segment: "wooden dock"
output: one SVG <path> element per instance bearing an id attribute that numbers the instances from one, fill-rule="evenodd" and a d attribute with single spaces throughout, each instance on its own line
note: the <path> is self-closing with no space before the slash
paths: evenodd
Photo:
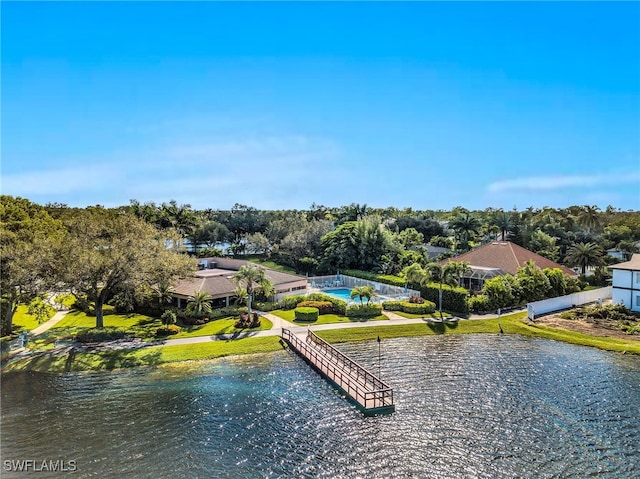
<path id="1" fill-rule="evenodd" d="M 282 337 L 289 345 L 289 346 L 326 379 L 341 390 L 367 415 L 393 413 L 395 409 L 393 398 L 393 390 L 383 381 L 308 329 L 305 340 L 295 335 L 290 329 L 282 329 Z"/>

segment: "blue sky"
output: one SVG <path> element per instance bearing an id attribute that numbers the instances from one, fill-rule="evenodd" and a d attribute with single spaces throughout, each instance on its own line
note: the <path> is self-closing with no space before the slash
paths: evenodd
<path id="1" fill-rule="evenodd" d="M 160 202 L 174 199 L 197 208 L 229 208 L 236 202 L 267 209 L 308 208 L 313 202 L 333 207 L 353 202 L 414 209 L 559 207 L 587 204 L 640 210 L 640 4 L 636 2 L 438 3 L 297 2 L 279 3 L 130 3 L 126 2 L 2 3 L 2 158 L 1 193 L 26 197 L 39 203 L 60 202 L 75 206 L 128 204 L 130 199 Z"/>

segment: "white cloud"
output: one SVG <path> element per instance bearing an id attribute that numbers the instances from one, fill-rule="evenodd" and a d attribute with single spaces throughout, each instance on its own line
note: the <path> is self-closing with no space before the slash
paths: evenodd
<path id="1" fill-rule="evenodd" d="M 515 190 L 544 191 L 566 188 L 592 187 L 599 186 L 611 186 L 629 184 L 640 183 L 640 171 L 627 171 L 616 173 L 602 173 L 591 175 L 560 175 L 548 176 L 526 177 L 507 180 L 497 181 L 488 185 L 487 190 L 491 192 L 502 192 Z"/>

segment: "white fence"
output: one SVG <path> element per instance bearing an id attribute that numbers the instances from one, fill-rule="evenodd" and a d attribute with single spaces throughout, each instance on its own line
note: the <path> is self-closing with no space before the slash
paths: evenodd
<path id="1" fill-rule="evenodd" d="M 540 315 L 598 301 L 599 300 L 610 299 L 612 296 L 612 286 L 598 289 L 576 293 L 564 296 L 528 303 L 527 306 L 528 319 L 534 320 L 536 315 Z"/>
<path id="2" fill-rule="evenodd" d="M 327 288 L 343 287 L 349 289 L 359 286 L 371 285 L 379 296 L 383 297 L 397 299 L 405 299 L 411 296 L 419 296 L 420 292 L 415 290 L 364 279 L 348 276 L 341 274 L 335 275 L 308 277 L 308 286 L 313 289 L 317 289 L 321 290 Z"/>

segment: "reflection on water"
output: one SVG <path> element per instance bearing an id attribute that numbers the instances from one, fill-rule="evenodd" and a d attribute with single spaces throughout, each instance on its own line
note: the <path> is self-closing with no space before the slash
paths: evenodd
<path id="1" fill-rule="evenodd" d="M 394 388 L 397 413 L 367 419 L 296 357 L 283 352 L 150 369 L 59 376 L 38 374 L 9 374 L 2 378 L 2 460 L 76 460 L 77 470 L 72 477 L 200 478 L 399 477 L 475 478 L 556 477 L 632 478 L 639 471 L 640 358 L 559 343 L 508 336 L 476 335 L 385 340 L 382 344 L 381 374 Z M 341 344 L 340 348 L 373 370 L 378 369 L 378 346 L 376 342 Z M 4 469 L 1 477 L 28 477 L 23 473 L 13 473 Z M 60 477 L 42 471 L 36 477 Z"/>

